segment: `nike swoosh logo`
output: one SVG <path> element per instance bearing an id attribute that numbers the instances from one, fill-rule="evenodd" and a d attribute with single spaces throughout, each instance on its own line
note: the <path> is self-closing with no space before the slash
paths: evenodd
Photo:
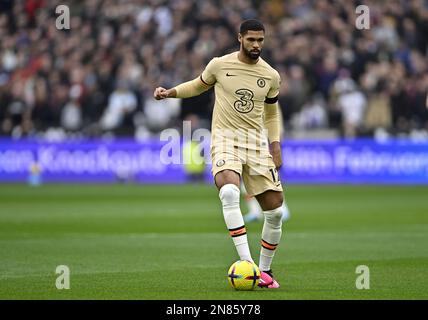
<path id="1" fill-rule="evenodd" d="M 226 72 L 226 76 L 230 77 L 231 76 L 237 76 L 232 74 L 227 73 Z"/>

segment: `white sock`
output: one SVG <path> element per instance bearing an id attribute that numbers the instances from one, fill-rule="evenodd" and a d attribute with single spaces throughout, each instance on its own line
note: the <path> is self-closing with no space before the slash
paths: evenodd
<path id="1" fill-rule="evenodd" d="M 253 262 L 248 244 L 245 226 L 240 207 L 239 203 L 240 197 L 240 190 L 236 185 L 232 184 L 226 184 L 220 189 L 219 196 L 222 203 L 224 220 L 235 245 L 238 254 L 241 260 L 248 260 Z"/>
<path id="2" fill-rule="evenodd" d="M 280 241 L 282 233 L 282 206 L 272 210 L 267 211 L 263 211 L 265 218 L 264 224 L 262 232 L 261 249 L 260 254 L 259 267 L 261 271 L 268 271 L 271 269 L 271 265 L 275 252 L 276 248 Z"/>

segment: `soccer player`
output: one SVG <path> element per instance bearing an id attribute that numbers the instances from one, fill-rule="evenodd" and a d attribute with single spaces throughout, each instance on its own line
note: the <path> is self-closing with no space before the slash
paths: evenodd
<path id="1" fill-rule="evenodd" d="M 212 171 L 222 205 L 224 219 L 240 259 L 254 262 L 249 249 L 245 225 L 240 208 L 240 182 L 242 178 L 249 196 L 255 196 L 263 211 L 265 218 L 261 236 L 261 248 L 259 262 L 261 274 L 259 286 L 269 288 L 279 288 L 279 283 L 273 278 L 271 266 L 275 251 L 280 241 L 282 233 L 282 215 L 283 191 L 277 169 L 282 165 L 278 108 L 278 98 L 280 83 L 279 73 L 260 57 L 265 37 L 265 29 L 261 21 L 251 19 L 241 22 L 238 38 L 240 50 L 211 60 L 198 78 L 178 85 L 170 90 L 158 86 L 154 92 L 154 99 L 177 98 L 189 98 L 200 94 L 214 86 L 215 92 L 215 101 L 211 132 L 211 149 Z M 267 134 L 263 133 L 266 128 Z"/>

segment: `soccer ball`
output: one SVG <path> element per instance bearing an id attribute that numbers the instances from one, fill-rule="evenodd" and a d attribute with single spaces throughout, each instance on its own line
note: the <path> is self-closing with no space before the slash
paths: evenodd
<path id="1" fill-rule="evenodd" d="M 252 290 L 258 285 L 260 278 L 260 271 L 257 265 L 252 262 L 244 260 L 239 260 L 234 262 L 229 269 L 228 274 L 228 280 L 231 286 L 237 290 Z"/>

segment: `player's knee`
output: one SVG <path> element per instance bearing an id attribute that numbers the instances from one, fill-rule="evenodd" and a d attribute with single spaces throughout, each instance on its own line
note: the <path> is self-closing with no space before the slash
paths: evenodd
<path id="1" fill-rule="evenodd" d="M 282 192 L 270 191 L 269 191 L 265 193 L 256 197 L 264 211 L 268 211 L 273 210 L 282 206 L 283 200 L 283 196 Z"/>
<path id="2" fill-rule="evenodd" d="M 270 200 L 269 203 L 265 204 L 264 206 L 266 210 L 271 211 L 275 211 L 276 209 L 280 209 L 282 206 L 283 201 L 282 197 L 275 197 Z"/>
<path id="3" fill-rule="evenodd" d="M 272 202 L 272 205 L 273 209 L 280 209 L 282 206 L 284 199 L 283 194 L 281 193 L 276 193 L 274 198 Z"/>
<path id="4" fill-rule="evenodd" d="M 224 185 L 229 184 L 234 184 L 238 186 L 240 182 L 239 175 L 238 173 L 232 170 L 224 170 L 222 171 L 217 173 L 214 178 L 215 183 L 218 189 L 220 190 Z"/>
<path id="5" fill-rule="evenodd" d="M 232 184 L 225 184 L 224 186 L 220 188 L 219 195 L 221 201 L 223 205 L 229 205 L 238 203 L 239 204 L 240 191 L 238 187 L 236 185 Z"/>
<path id="6" fill-rule="evenodd" d="M 266 221 L 271 224 L 276 226 L 277 225 L 281 225 L 282 223 L 282 207 L 280 206 L 272 210 L 264 211 Z"/>

